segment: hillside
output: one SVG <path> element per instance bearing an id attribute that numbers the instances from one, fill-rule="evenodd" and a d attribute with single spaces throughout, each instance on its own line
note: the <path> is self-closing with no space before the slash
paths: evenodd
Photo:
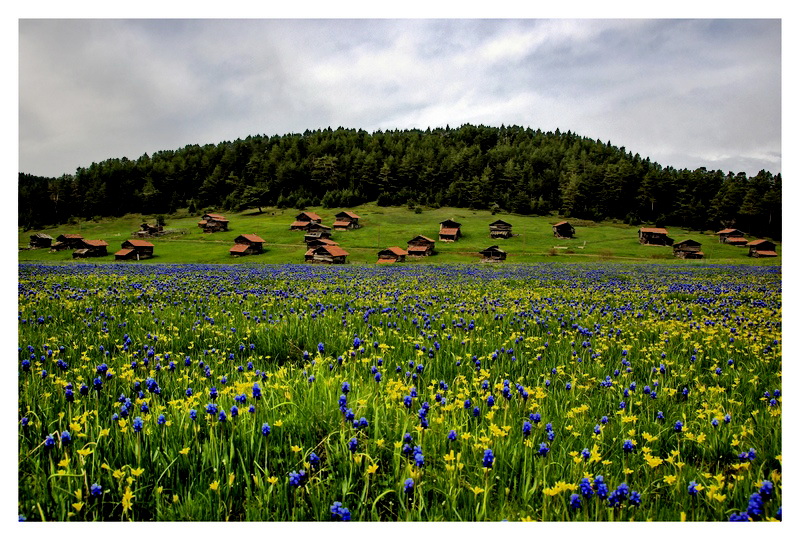
<path id="1" fill-rule="evenodd" d="M 405 207 L 381 207 L 373 203 L 349 208 L 361 216 L 362 229 L 334 232 L 332 238 L 349 253 L 348 262 L 352 264 L 374 264 L 379 250 L 392 246 L 407 247 L 407 240 L 421 234 L 437 240 L 440 221 L 451 218 L 462 223 L 463 238 L 453 243 L 436 242 L 437 255 L 407 262 L 403 264 L 466 263 L 480 262 L 478 251 L 492 245 L 498 245 L 509 254 L 505 264 L 551 261 L 568 262 L 660 262 L 672 264 L 742 264 L 779 265 L 782 258 L 756 259 L 748 257 L 746 249 L 718 243 L 718 238 L 711 229 L 702 233 L 668 226 L 669 234 L 676 242 L 692 239 L 701 243 L 706 259 L 699 261 L 674 259 L 671 248 L 639 245 L 637 227 L 619 223 L 570 220 L 577 232 L 574 239 L 555 239 L 551 225 L 561 219 L 554 216 L 528 216 L 453 208 L 423 209 L 418 213 Z M 230 231 L 205 234 L 197 225 L 199 217 L 184 210 L 166 218 L 166 228 L 181 230 L 183 234 L 148 239 L 155 245 L 155 256 L 146 263 L 231 263 L 264 264 L 303 263 L 306 250 L 302 232 L 288 230 L 299 210 L 265 207 L 261 213 L 256 210 L 224 214 L 230 219 Z M 78 233 L 89 239 L 102 239 L 109 243 L 108 256 L 79 260 L 91 263 L 114 262 L 114 254 L 144 220 L 153 223 L 153 216 L 130 214 L 125 216 L 19 232 L 19 262 L 64 262 L 73 260 L 71 249 L 53 253 L 46 249 L 28 250 L 29 236 L 35 232 L 44 232 L 55 238 L 62 233 Z M 257 234 L 266 241 L 265 253 L 253 256 L 232 257 L 228 252 L 236 236 L 248 233 Z M 508 239 L 490 239 L 487 225 L 498 219 L 512 223 L 515 236 Z M 310 208 L 322 217 L 324 224 L 331 225 L 335 214 L 342 209 Z"/>
<path id="2" fill-rule="evenodd" d="M 114 157 L 82 168 L 56 179 L 19 174 L 19 225 L 31 229 L 67 222 L 70 218 L 91 219 L 135 213 L 149 214 L 172 213 L 183 207 L 197 214 L 210 207 L 230 213 L 260 206 L 287 208 L 320 206 L 329 209 L 375 202 L 385 207 L 417 204 L 432 207 L 491 209 L 525 215 L 549 215 L 554 212 L 572 218 L 598 221 L 612 219 L 631 224 L 648 223 L 717 230 L 734 226 L 762 236 L 781 238 L 781 175 L 762 171 L 751 177 L 741 173 L 706 170 L 677 170 L 613 144 L 567 132 L 547 132 L 514 126 L 491 127 L 466 125 L 456 128 L 375 132 L 339 128 L 276 136 L 254 136 L 216 144 L 192 145 L 131 159 Z"/>

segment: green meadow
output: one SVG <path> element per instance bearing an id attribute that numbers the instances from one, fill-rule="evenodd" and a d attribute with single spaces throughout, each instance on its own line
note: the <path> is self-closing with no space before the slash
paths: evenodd
<path id="1" fill-rule="evenodd" d="M 439 222 L 449 218 L 461 222 L 463 237 L 455 243 L 436 242 L 437 255 L 420 260 L 409 260 L 407 264 L 480 262 L 479 250 L 496 244 L 508 252 L 507 263 L 564 262 L 659 262 L 688 265 L 699 264 L 740 264 L 781 265 L 781 245 L 776 246 L 780 257 L 769 259 L 754 259 L 747 256 L 747 249 L 720 244 L 714 231 L 692 231 L 667 225 L 670 237 L 677 242 L 689 239 L 701 242 L 705 259 L 699 262 L 673 258 L 671 247 L 640 246 L 637 233 L 639 226 L 630 226 L 622 223 L 569 220 L 577 231 L 574 239 L 558 239 L 553 236 L 552 225 L 562 219 L 556 216 L 528 216 L 458 208 L 422 209 L 420 214 L 406 207 L 382 207 L 375 204 L 366 204 L 349 209 L 361 216 L 362 229 L 332 233 L 332 239 L 349 253 L 348 262 L 352 264 L 374 264 L 379 250 L 392 246 L 407 247 L 407 241 L 419 234 L 438 240 Z M 289 231 L 289 225 L 301 210 L 264 208 L 262 213 L 254 209 L 241 212 L 223 212 L 230 220 L 230 231 L 206 234 L 197 225 L 200 216 L 181 212 L 166 217 L 166 227 L 182 233 L 149 239 L 155 246 L 154 263 L 234 263 L 267 264 L 302 263 L 306 249 L 301 231 Z M 154 222 L 154 216 L 130 214 L 119 218 L 106 218 L 95 221 L 80 221 L 39 230 L 19 231 L 19 262 L 64 262 L 73 260 L 71 249 L 52 254 L 47 250 L 27 250 L 29 235 L 42 231 L 54 237 L 64 233 L 78 233 L 89 239 L 102 239 L 109 243 L 108 256 L 89 259 L 82 262 L 112 262 L 123 241 L 129 239 L 143 221 Z M 264 254 L 236 258 L 227 253 L 237 236 L 246 233 L 257 234 L 266 241 Z M 490 239 L 488 225 L 497 218 L 512 223 L 515 237 L 507 239 Z M 333 222 L 335 214 L 344 209 L 307 208 L 318 213 L 329 227 Z"/>

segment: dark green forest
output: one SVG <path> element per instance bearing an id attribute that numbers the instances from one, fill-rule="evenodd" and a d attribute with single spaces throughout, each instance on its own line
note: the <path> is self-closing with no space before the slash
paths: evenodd
<path id="1" fill-rule="evenodd" d="M 680 170 L 649 161 L 620 147 L 567 132 L 545 132 L 528 128 L 463 125 L 458 128 L 367 132 L 353 129 L 327 129 L 278 136 L 251 136 L 231 142 L 160 151 L 131 160 L 124 157 L 105 160 L 54 179 L 19 173 L 19 226 L 29 229 L 66 222 L 72 218 L 88 219 L 129 213 L 166 214 L 183 207 L 200 214 L 204 209 L 233 210 L 271 206 L 294 208 L 317 206 L 343 208 L 374 200 L 384 206 L 399 205 L 449 206 L 542 215 L 556 213 L 568 217 L 596 220 L 615 219 L 631 224 L 669 225 L 701 230 L 735 227 L 754 235 L 781 238 L 781 175 L 761 170 L 756 176 L 717 170 Z"/>

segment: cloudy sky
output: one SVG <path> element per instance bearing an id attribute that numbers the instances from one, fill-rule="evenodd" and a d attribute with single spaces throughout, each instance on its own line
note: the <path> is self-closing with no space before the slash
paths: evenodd
<path id="1" fill-rule="evenodd" d="M 567 130 L 622 147 L 668 166 L 754 173 L 762 169 L 781 173 L 781 19 L 191 19 L 19 19 L 19 171 L 44 176 L 58 176 L 112 157 L 138 158 L 142 154 L 194 144 L 211 144 L 257 134 L 280 135 L 331 126 L 374 130 L 459 126 L 465 123 Z"/>

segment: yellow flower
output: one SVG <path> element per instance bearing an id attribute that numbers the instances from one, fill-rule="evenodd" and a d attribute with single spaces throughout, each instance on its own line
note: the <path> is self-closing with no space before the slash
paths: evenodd
<path id="1" fill-rule="evenodd" d="M 276 420 L 273 425 L 276 427 L 281 427 L 283 424 L 282 420 Z"/>
<path id="2" fill-rule="evenodd" d="M 101 430 L 99 434 L 100 437 L 107 436 L 109 435 L 110 431 L 110 429 L 109 428 L 105 428 Z"/>
<path id="3" fill-rule="evenodd" d="M 132 501 L 134 496 L 130 488 L 131 487 L 127 487 L 122 499 L 123 514 L 132 508 Z"/>
<path id="4" fill-rule="evenodd" d="M 209 487 L 212 491 L 216 491 L 218 489 L 219 485 L 219 481 L 213 481 L 209 486 Z"/>
<path id="5" fill-rule="evenodd" d="M 178 494 L 174 494 L 172 500 L 173 503 L 175 503 L 179 502 L 179 496 Z"/>
<path id="6" fill-rule="evenodd" d="M 377 464 L 373 464 L 368 466 L 366 471 L 368 475 L 369 474 L 372 474 L 376 472 L 378 468 L 378 466 Z"/>
<path id="7" fill-rule="evenodd" d="M 471 488 L 475 495 L 479 495 L 485 491 L 483 488 L 476 486 Z"/>
<path id="8" fill-rule="evenodd" d="M 278 478 L 274 476 L 270 476 L 267 480 L 269 483 L 273 485 L 277 483 L 278 482 Z"/>
<path id="9" fill-rule="evenodd" d="M 76 502 L 78 503 L 73 503 L 72 505 L 75 509 L 75 510 L 79 512 L 82 508 L 84 505 L 84 503 L 82 502 Z"/>
<path id="10" fill-rule="evenodd" d="M 67 456 L 58 463 L 58 467 L 65 468 L 67 468 L 69 465 L 69 461 L 70 463 L 69 457 Z"/>
<path id="11" fill-rule="evenodd" d="M 235 479 L 235 475 L 234 473 L 230 473 L 228 479 L 228 485 L 230 488 L 233 484 Z"/>
<path id="12" fill-rule="evenodd" d="M 667 475 L 665 476 L 664 477 L 664 481 L 668 483 L 669 485 L 673 485 L 677 480 L 677 477 L 673 475 Z"/>
<path id="13" fill-rule="evenodd" d="M 183 449 L 178 452 L 182 455 L 186 455 L 189 453 L 190 449 L 189 447 L 184 447 Z"/>
<path id="14" fill-rule="evenodd" d="M 82 497 L 82 491 L 81 489 L 77 489 L 74 493 L 76 498 L 79 499 L 83 498 Z"/>
<path id="15" fill-rule="evenodd" d="M 143 468 L 139 468 L 135 469 L 131 468 L 133 469 L 130 469 L 131 474 L 138 477 L 139 476 L 144 472 L 144 469 Z"/>
<path id="16" fill-rule="evenodd" d="M 89 455 L 93 452 L 91 448 L 85 448 L 77 450 L 77 453 L 83 457 L 85 457 Z"/>
<path id="17" fill-rule="evenodd" d="M 302 448 L 298 446 L 292 444 L 291 449 L 294 453 L 302 451 Z"/>

